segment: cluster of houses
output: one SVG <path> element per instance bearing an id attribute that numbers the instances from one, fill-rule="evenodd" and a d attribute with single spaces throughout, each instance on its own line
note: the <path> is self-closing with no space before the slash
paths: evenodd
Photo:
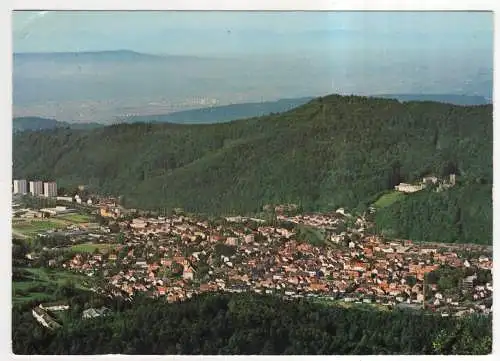
<path id="1" fill-rule="evenodd" d="M 420 183 L 416 184 L 401 183 L 395 186 L 395 190 L 400 192 L 407 193 L 412 193 L 420 191 L 426 188 L 429 184 L 437 185 L 436 191 L 441 191 L 454 186 L 456 182 L 456 175 L 451 173 L 448 180 L 441 180 L 434 176 L 424 177 Z"/>
<path id="2" fill-rule="evenodd" d="M 115 199 L 104 199 L 99 202 L 100 211 L 100 215 L 103 217 L 118 219 L 123 213 L 123 208 L 119 206 Z"/>
<path id="3" fill-rule="evenodd" d="M 57 313 L 66 311 L 70 309 L 70 307 L 68 304 L 56 302 L 57 303 L 50 303 L 40 304 L 32 309 L 32 314 L 36 321 L 44 327 L 49 329 L 54 330 L 61 327 L 61 323 L 57 319 Z M 109 309 L 105 307 L 102 307 L 98 309 L 91 308 L 87 309 L 82 312 L 82 319 L 87 319 L 105 316 L 109 314 Z"/>
<path id="4" fill-rule="evenodd" d="M 377 303 L 392 306 L 400 304 L 410 307 L 448 310 L 442 314 L 465 312 L 490 312 L 491 308 L 486 301 L 492 297 L 492 284 L 478 284 L 475 278 L 464 280 L 463 291 L 469 292 L 467 307 L 456 295 L 449 296 L 435 284 L 425 284 L 426 275 L 444 266 L 491 270 L 492 262 L 486 251 L 480 258 L 465 259 L 444 245 L 437 247 L 413 244 L 409 241 L 387 241 L 380 237 L 365 234 L 366 222 L 362 217 L 356 218 L 341 209 L 331 214 L 315 214 L 291 216 L 278 216 L 278 221 L 305 225 L 321 229 L 326 241 L 324 245 L 316 246 L 297 239 L 294 229 L 281 225 L 273 225 L 234 218 L 213 224 L 205 220 L 178 215 L 169 217 L 137 218 L 131 221 L 119 221 L 121 240 L 116 234 L 102 233 L 95 242 L 114 243 L 112 250 L 101 253 L 80 253 L 58 266 L 105 280 L 104 284 L 94 289 L 111 297 L 133 298 L 136 293 L 145 293 L 151 297 L 163 297 L 169 302 L 187 299 L 198 293 L 213 291 L 238 292 L 250 291 L 269 294 L 280 294 L 286 297 L 326 297 L 351 302 Z M 348 218 L 353 221 L 346 226 Z"/>
<path id="5" fill-rule="evenodd" d="M 39 323 L 44 327 L 45 327 L 51 330 L 54 330 L 60 327 L 61 325 L 60 323 L 56 322 L 54 318 L 49 314 L 47 309 L 43 308 L 41 305 L 34 308 L 33 307 L 32 313 L 34 317 L 37 321 Z"/>

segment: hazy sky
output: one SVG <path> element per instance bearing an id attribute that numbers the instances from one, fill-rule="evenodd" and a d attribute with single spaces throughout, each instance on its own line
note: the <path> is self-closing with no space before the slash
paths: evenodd
<path id="1" fill-rule="evenodd" d="M 13 47 L 15 52 L 81 51 L 127 49 L 143 52 L 158 53 L 209 55 L 256 54 L 319 52 L 361 51 L 368 54 L 371 49 L 401 55 L 426 52 L 431 55 L 451 51 L 458 56 L 465 54 L 483 58 L 492 57 L 493 19 L 492 13 L 448 12 L 281 12 L 112 12 L 40 11 L 36 12 L 13 12 Z"/>
<path id="2" fill-rule="evenodd" d="M 493 13 L 465 12 L 163 12 L 116 11 L 112 12 L 39 11 L 35 12 L 15 12 L 13 16 L 13 52 L 62 52 L 120 50 L 130 50 L 147 53 L 230 58 L 226 59 L 200 59 L 153 65 L 147 62 L 85 63 L 55 63 L 44 61 L 17 62 L 14 67 L 14 109 L 18 114 L 46 116 L 64 120 L 97 119 L 127 113 L 133 108 L 135 112 L 165 113 L 164 104 L 170 108 L 199 98 L 215 99 L 221 104 L 320 95 L 335 93 L 358 94 L 443 93 L 491 96 L 493 80 Z"/>

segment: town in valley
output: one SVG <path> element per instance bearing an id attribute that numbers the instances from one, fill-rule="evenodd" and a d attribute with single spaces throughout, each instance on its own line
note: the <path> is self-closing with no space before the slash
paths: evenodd
<path id="1" fill-rule="evenodd" d="M 326 213 L 303 213 L 296 204 L 266 205 L 259 216 L 214 217 L 191 214 L 180 209 L 166 213 L 123 208 L 118 198 L 106 197 L 91 193 L 83 185 L 71 192 L 57 188 L 57 182 L 14 180 L 12 230 L 14 239 L 20 240 L 29 246 L 20 258 L 13 257 L 19 268 L 32 275 L 43 269 L 49 269 L 77 282 L 79 286 L 106 297 L 132 301 L 139 296 L 162 299 L 166 302 L 179 302 L 204 292 L 251 292 L 276 295 L 288 299 L 303 298 L 350 307 L 376 307 L 382 310 L 401 309 L 417 312 L 433 312 L 445 317 L 459 317 L 473 313 L 490 314 L 492 309 L 492 246 L 460 244 L 430 243 L 388 238 L 373 231 L 372 214 L 377 211 L 374 207 L 360 216 L 342 208 Z M 51 329 L 59 327 L 61 318 L 53 315 L 66 312 L 71 306 L 65 298 L 42 303 L 33 308 L 33 316 L 44 327 Z M 23 286 L 24 281 L 13 281 L 13 303 L 29 296 L 30 290 Z M 104 316 L 111 311 L 105 307 L 89 307 L 80 314 L 83 319 Z M 401 185 L 401 191 L 413 192 L 423 189 L 424 185 Z M 442 183 L 444 188 L 454 185 L 454 176 Z M 437 184 L 437 178 L 427 178 L 422 183 Z"/>

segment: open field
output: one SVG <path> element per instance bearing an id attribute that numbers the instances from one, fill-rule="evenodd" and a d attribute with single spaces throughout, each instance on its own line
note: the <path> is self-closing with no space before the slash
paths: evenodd
<path id="1" fill-rule="evenodd" d="M 392 192 L 382 195 L 373 205 L 377 208 L 382 208 L 387 207 L 396 202 L 404 198 L 406 196 L 402 193 L 397 191 L 392 191 Z"/>
<path id="2" fill-rule="evenodd" d="M 75 284 L 78 289 L 84 290 L 88 290 L 88 277 L 84 275 L 76 274 L 70 272 L 45 268 L 21 268 L 20 271 L 24 272 L 23 279 L 14 281 L 12 283 L 12 301 L 15 303 L 20 303 L 30 301 L 35 299 L 49 301 L 53 300 L 55 296 L 54 294 L 56 289 L 67 282 L 71 282 Z"/>
<path id="3" fill-rule="evenodd" d="M 20 229 L 51 229 L 64 226 L 68 223 L 64 220 L 60 220 L 53 218 L 55 219 L 40 219 L 18 220 L 13 220 L 13 227 Z"/>
<path id="4" fill-rule="evenodd" d="M 96 248 L 102 253 L 106 253 L 108 252 L 116 246 L 112 244 L 89 243 L 88 243 L 82 243 L 84 244 L 80 244 L 72 246 L 71 251 L 93 253 Z"/>
<path id="5" fill-rule="evenodd" d="M 93 222 L 94 218 L 91 216 L 83 214 L 73 213 L 74 214 L 69 214 L 58 216 L 55 217 L 55 219 L 66 221 L 73 223 L 86 223 Z"/>
<path id="6" fill-rule="evenodd" d="M 21 234 L 28 237 L 35 237 L 38 233 L 65 227 L 69 224 L 67 221 L 54 219 L 31 219 L 29 220 L 13 220 L 12 224 L 13 232 L 17 234 Z"/>
<path id="7" fill-rule="evenodd" d="M 74 213 L 76 214 L 69 214 L 42 219 L 24 219 L 14 218 L 12 221 L 12 229 L 14 236 L 21 238 L 30 238 L 35 237 L 38 233 L 67 227 L 74 224 L 86 224 L 94 221 L 94 217 L 87 215 Z"/>
<path id="8" fill-rule="evenodd" d="M 51 283 L 62 284 L 68 281 L 76 282 L 77 285 L 82 285 L 87 277 L 83 275 L 74 273 L 68 271 L 58 270 L 47 268 L 23 268 L 21 269 L 30 275 L 25 278 L 30 279 L 34 282 L 47 282 Z M 23 281 L 19 283 L 26 283 Z M 85 289 L 85 287 L 81 287 Z"/>

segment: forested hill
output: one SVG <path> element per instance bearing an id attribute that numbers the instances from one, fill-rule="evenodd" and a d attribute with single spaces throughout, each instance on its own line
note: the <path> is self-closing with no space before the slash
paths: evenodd
<path id="1" fill-rule="evenodd" d="M 313 99 L 312 97 L 305 97 L 301 98 L 284 99 L 254 103 L 244 103 L 207 107 L 203 108 L 179 111 L 167 114 L 151 115 L 142 115 L 123 117 L 117 117 L 113 123 L 158 122 L 162 122 L 186 124 L 205 124 L 226 122 L 253 117 L 269 115 L 275 113 L 285 112 L 307 103 Z M 95 123 L 73 122 L 64 122 L 53 119 L 49 119 L 30 116 L 32 117 L 17 117 L 13 118 L 13 131 L 38 130 L 43 130 L 61 127 L 65 127 L 75 129 L 87 129 L 105 126 L 107 124 Z M 395 99 L 402 102 L 415 101 L 432 101 L 460 105 L 482 105 L 489 104 L 487 100 L 483 97 L 477 96 L 463 96 L 459 95 L 443 94 L 434 95 L 430 94 L 408 94 L 396 95 L 382 95 L 374 96 L 380 98 Z"/>
<path id="2" fill-rule="evenodd" d="M 383 98 L 396 99 L 402 102 L 415 101 L 432 101 L 460 105 L 468 106 L 473 105 L 482 105 L 491 104 L 491 101 L 482 96 L 465 95 L 449 94 L 386 94 L 377 96 L 375 97 Z"/>
<path id="3" fill-rule="evenodd" d="M 478 315 L 461 318 L 444 318 L 439 315 L 416 313 L 409 311 L 377 311 L 370 306 L 345 308 L 337 305 L 324 305 L 305 300 L 283 301 L 277 297 L 247 294 L 236 295 L 206 294 L 181 303 L 167 304 L 161 300 L 134 300 L 134 307 L 121 311 L 114 310 L 113 314 L 105 319 L 83 320 L 72 311 L 64 320 L 69 323 L 53 333 L 39 327 L 31 314 L 19 307 L 13 307 L 13 349 L 16 354 L 72 355 L 95 354 L 146 354 L 263 355 L 314 355 L 427 354 L 457 354 L 482 355 L 492 353 L 492 318 Z"/>
<path id="4" fill-rule="evenodd" d="M 12 125 L 13 132 L 32 131 L 49 130 L 47 129 L 61 128 L 84 129 L 91 129 L 104 126 L 102 124 L 96 123 L 71 123 L 58 121 L 54 119 L 43 118 L 39 117 L 14 117 Z"/>
<path id="5" fill-rule="evenodd" d="M 181 207 L 187 210 L 214 213 L 239 213 L 257 211 L 266 203 L 291 202 L 301 204 L 305 210 L 331 209 L 339 206 L 350 207 L 367 206 L 378 192 L 390 189 L 400 182 L 412 182 L 427 174 L 443 176 L 456 172 L 460 189 L 470 189 L 469 196 L 474 197 L 477 188 L 481 189 L 476 200 L 491 213 L 492 202 L 490 198 L 492 181 L 492 105 L 468 107 L 429 102 L 399 102 L 395 100 L 333 95 L 314 100 L 289 112 L 221 124 L 199 125 L 157 124 L 124 124 L 89 130 L 58 129 L 41 132 L 24 132 L 13 136 L 13 170 L 15 178 L 52 178 L 65 185 L 87 184 L 103 192 L 124 196 L 125 205 L 141 208 Z M 488 235 L 488 220 L 473 219 L 469 222 L 483 222 L 481 227 Z M 432 217 L 433 208 L 426 210 L 428 217 Z"/>
<path id="6" fill-rule="evenodd" d="M 140 122 L 163 122 L 191 124 L 217 123 L 259 116 L 268 115 L 274 113 L 287 111 L 302 105 L 314 99 L 308 96 L 303 98 L 287 99 L 281 99 L 277 101 L 269 101 L 257 103 L 245 103 L 211 107 L 175 112 L 169 114 L 159 115 L 134 116 L 122 118 L 117 121 L 127 123 Z M 402 102 L 417 101 L 432 101 L 460 105 L 482 105 L 489 104 L 485 98 L 480 96 L 473 96 L 446 94 L 394 94 L 392 95 L 386 95 L 374 96 L 380 98 L 395 99 Z"/>

